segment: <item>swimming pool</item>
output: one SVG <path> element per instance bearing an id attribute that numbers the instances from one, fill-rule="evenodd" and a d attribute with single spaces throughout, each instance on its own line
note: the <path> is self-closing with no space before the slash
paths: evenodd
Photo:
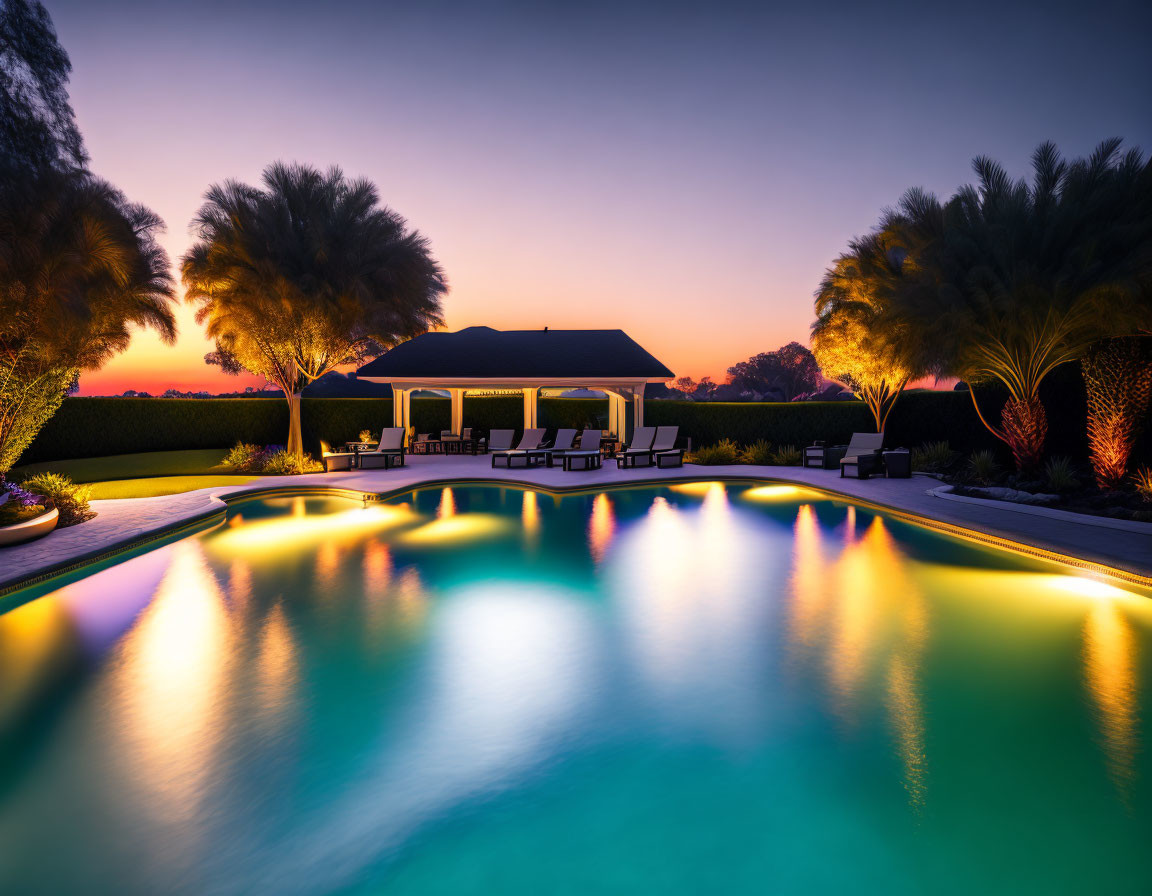
<path id="1" fill-rule="evenodd" d="M 619 893 L 1135 893 L 1152 891 L 1151 603 L 1146 594 L 942 535 L 793 485 L 685 483 L 560 496 L 498 484 L 423 488 L 376 503 L 299 496 L 233 504 L 225 524 L 19 596 L 31 599 L 0 617 L 0 893 L 554 894 Z"/>

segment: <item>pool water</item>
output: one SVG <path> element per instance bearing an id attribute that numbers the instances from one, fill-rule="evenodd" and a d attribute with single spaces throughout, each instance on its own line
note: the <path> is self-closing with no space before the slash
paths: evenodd
<path id="1" fill-rule="evenodd" d="M 17 597 L 0 620 L 0 893 L 177 894 L 1004 893 L 1152 893 L 1152 603 L 1144 593 L 954 539 L 789 485 L 689 483 L 562 496 L 495 485 L 421 489 L 375 504 L 309 497 L 237 503 L 223 525 Z"/>

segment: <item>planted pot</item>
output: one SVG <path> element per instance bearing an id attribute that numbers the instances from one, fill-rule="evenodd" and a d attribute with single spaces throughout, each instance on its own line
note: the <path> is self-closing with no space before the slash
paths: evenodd
<path id="1" fill-rule="evenodd" d="M 59 512 L 55 506 L 49 505 L 44 512 L 36 516 L 6 525 L 0 525 L 0 547 L 20 544 L 45 535 L 57 527 Z"/>

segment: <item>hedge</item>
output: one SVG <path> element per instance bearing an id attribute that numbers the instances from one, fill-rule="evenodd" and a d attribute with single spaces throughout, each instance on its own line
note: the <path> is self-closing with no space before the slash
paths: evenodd
<path id="1" fill-rule="evenodd" d="M 272 398 L 248 399 L 68 398 L 20 458 L 20 463 L 154 451 L 228 447 L 240 441 L 264 445 L 285 443 L 288 424 L 287 402 Z M 377 433 L 392 420 L 392 399 L 360 398 L 339 399 L 303 398 L 302 403 L 302 429 L 306 450 L 316 454 L 321 437 L 334 445 L 354 439 L 365 429 Z M 551 428 L 602 424 L 608 416 L 606 399 L 541 399 L 538 408 L 539 425 Z M 466 424 L 481 430 L 522 427 L 523 406 L 521 397 L 466 397 L 464 411 Z M 446 399 L 412 399 L 412 421 L 418 432 L 437 432 L 450 426 L 450 402 Z"/>
<path id="2" fill-rule="evenodd" d="M 68 398 L 21 458 L 21 463 L 150 451 L 226 447 L 242 441 L 260 444 L 284 444 L 287 427 L 287 402 L 271 399 Z M 872 418 L 861 402 L 733 403 L 660 400 L 645 403 L 646 423 L 652 425 L 679 424 L 681 435 L 701 447 L 728 437 L 745 445 L 765 438 L 774 445 L 807 445 L 816 440 L 845 443 L 854 431 L 872 431 Z M 888 421 L 886 444 L 912 447 L 934 441 L 946 441 L 963 453 L 990 447 L 1008 463 L 1007 449 L 981 425 L 966 391 L 912 391 L 900 398 Z M 392 420 L 391 399 L 304 399 L 302 403 L 302 426 L 306 449 L 315 453 L 321 438 L 335 444 L 355 439 L 363 428 L 377 432 Z M 1087 458 L 1084 388 L 1075 365 L 1050 375 L 1042 393 L 1049 416 L 1048 454 Z M 608 407 L 606 399 L 541 399 L 538 404 L 539 425 L 550 428 L 606 425 Z M 517 396 L 465 398 L 464 423 L 480 431 L 522 427 L 522 399 Z M 437 432 L 450 426 L 450 401 L 436 398 L 412 400 L 412 419 L 417 432 Z M 977 391 L 983 413 L 997 422 L 1005 395 L 992 387 Z M 1152 435 L 1147 433 L 1136 450 L 1135 463 L 1152 462 Z"/>

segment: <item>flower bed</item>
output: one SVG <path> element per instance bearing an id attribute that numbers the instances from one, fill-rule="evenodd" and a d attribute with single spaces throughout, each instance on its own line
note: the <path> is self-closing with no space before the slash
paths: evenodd
<path id="1" fill-rule="evenodd" d="M 20 487 L 13 483 L 0 482 L 0 546 L 18 544 L 46 534 L 56 527 L 59 517 L 59 512 L 50 500 Z"/>

